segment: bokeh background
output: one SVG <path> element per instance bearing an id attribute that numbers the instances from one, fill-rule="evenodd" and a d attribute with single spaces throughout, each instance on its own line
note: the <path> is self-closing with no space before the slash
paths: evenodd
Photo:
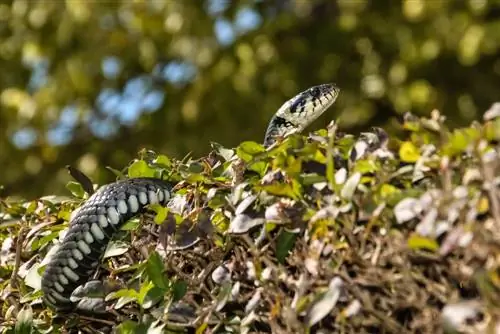
<path id="1" fill-rule="evenodd" d="M 0 196 L 17 195 L 29 198 L 50 194 L 67 194 L 64 185 L 70 178 L 64 166 L 76 166 L 100 184 L 116 178 L 105 166 L 122 169 L 145 147 L 180 159 L 190 152 L 194 158 L 207 154 L 212 140 L 230 148 L 244 140 L 261 141 L 268 121 L 282 103 L 300 91 L 318 83 L 335 82 L 343 89 L 338 101 L 312 128 L 323 126 L 333 119 L 339 119 L 343 130 L 356 133 L 375 125 L 390 129 L 395 119 L 407 110 L 423 116 L 435 108 L 447 115 L 450 126 L 463 125 L 479 117 L 494 102 L 500 99 L 500 6 L 498 1 L 476 0 L 294 0 L 229 1 L 221 0 L 91 0 L 46 0 L 42 1 L 15 0 L 0 2 L 0 186 Z"/>

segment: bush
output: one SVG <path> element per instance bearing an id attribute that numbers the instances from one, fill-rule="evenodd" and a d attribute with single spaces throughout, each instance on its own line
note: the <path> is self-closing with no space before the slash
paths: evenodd
<path id="1" fill-rule="evenodd" d="M 2 240 L 1 264 L 3 332 L 15 330 L 49 332 L 75 328 L 107 332 L 113 327 L 120 333 L 173 330 L 256 332 L 305 332 L 308 328 L 316 332 L 416 332 L 435 333 L 443 331 L 484 332 L 498 328 L 500 293 L 499 267 L 500 225 L 498 141 L 500 137 L 500 105 L 496 104 L 484 115 L 484 122 L 475 122 L 468 127 L 452 130 L 446 127 L 444 117 L 435 110 L 429 119 L 406 114 L 401 123 L 402 138 L 391 138 L 379 127 L 357 137 L 340 132 L 335 123 L 308 136 L 293 135 L 267 150 L 256 142 L 243 142 L 233 150 L 214 143 L 210 156 L 196 160 L 189 158 L 180 161 L 146 150 L 123 171 L 113 171 L 118 178 L 146 176 L 160 177 L 176 183 L 175 196 L 168 207 L 152 206 L 151 213 L 130 220 L 107 249 L 98 277 L 110 281 L 106 304 L 109 311 L 102 315 L 71 314 L 52 320 L 54 312 L 41 303 L 40 278 L 44 255 L 59 240 L 72 211 L 93 192 L 92 183 L 82 174 L 70 169 L 77 182 L 68 183 L 70 197 L 49 196 L 33 201 L 1 200 Z"/>

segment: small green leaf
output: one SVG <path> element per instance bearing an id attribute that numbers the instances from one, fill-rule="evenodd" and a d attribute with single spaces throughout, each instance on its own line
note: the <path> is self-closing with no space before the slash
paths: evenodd
<path id="1" fill-rule="evenodd" d="M 193 183 L 198 182 L 202 182 L 207 179 L 202 175 L 200 174 L 190 174 L 184 179 L 188 182 Z"/>
<path id="2" fill-rule="evenodd" d="M 205 322 L 201 324 L 196 330 L 195 334 L 201 334 L 205 333 L 208 327 L 208 323 L 206 322 Z"/>
<path id="3" fill-rule="evenodd" d="M 289 175 L 295 175 L 299 174 L 302 170 L 302 160 L 300 159 L 298 159 L 292 156 L 288 156 L 286 160 L 287 164 L 286 171 Z"/>
<path id="4" fill-rule="evenodd" d="M 299 199 L 301 191 L 301 185 L 295 180 L 290 181 L 292 182 L 286 183 L 274 183 L 257 187 L 255 187 L 264 190 L 270 194 L 280 196 L 285 196 L 289 197 L 293 199 Z"/>
<path id="5" fill-rule="evenodd" d="M 322 164 L 326 165 L 327 161 L 327 158 L 320 150 L 316 149 L 313 153 L 312 157 L 311 155 L 311 160 L 312 160 L 321 164 Z"/>
<path id="6" fill-rule="evenodd" d="M 31 249 L 32 251 L 36 251 L 42 247 L 46 245 L 53 240 L 59 236 L 59 231 L 55 231 L 39 239 L 35 239 L 32 243 L 31 245 Z"/>
<path id="7" fill-rule="evenodd" d="M 432 251 L 436 251 L 439 247 L 439 245 L 436 240 L 429 238 L 424 237 L 414 234 L 408 238 L 408 246 L 412 249 L 426 249 Z"/>
<path id="8" fill-rule="evenodd" d="M 122 241 L 113 241 L 108 244 L 102 259 L 121 255 L 125 253 L 129 250 L 129 245 L 126 243 Z"/>
<path id="9" fill-rule="evenodd" d="M 256 142 L 250 141 L 245 141 L 240 144 L 238 148 L 245 152 L 246 153 L 252 155 L 257 155 L 257 154 L 265 152 L 266 150 L 263 145 Z"/>
<path id="10" fill-rule="evenodd" d="M 174 302 L 177 301 L 181 300 L 183 298 L 187 291 L 187 282 L 186 282 L 182 280 L 177 280 L 173 283 L 172 290 L 172 291 Z"/>
<path id="11" fill-rule="evenodd" d="M 154 177 L 155 173 L 155 170 L 148 165 L 144 160 L 137 160 L 129 166 L 128 171 L 128 175 L 130 178 L 145 177 Z"/>
<path id="12" fill-rule="evenodd" d="M 380 191 L 379 192 L 382 199 L 386 199 L 390 197 L 392 197 L 402 192 L 401 191 L 401 190 L 394 186 L 390 184 L 384 184 L 380 187 Z"/>
<path id="13" fill-rule="evenodd" d="M 170 168 L 172 164 L 170 159 L 165 155 L 160 155 L 154 160 L 154 164 L 164 168 Z"/>
<path id="14" fill-rule="evenodd" d="M 443 152 L 444 154 L 452 157 L 460 154 L 464 152 L 468 147 L 479 139 L 480 135 L 477 129 L 471 128 L 467 128 L 463 129 L 458 129 L 454 131 L 449 138 L 447 143 L 443 146 Z"/>
<path id="15" fill-rule="evenodd" d="M 295 233 L 293 233 L 283 230 L 279 236 L 277 240 L 277 243 L 276 256 L 279 263 L 284 264 L 286 258 L 293 247 L 297 236 Z"/>
<path id="16" fill-rule="evenodd" d="M 149 291 L 155 287 L 154 283 L 150 281 L 146 282 L 144 282 L 141 286 L 139 291 L 137 295 L 137 301 L 139 305 L 143 306 Z"/>
<path id="17" fill-rule="evenodd" d="M 250 141 L 245 141 L 238 146 L 236 150 L 237 155 L 246 162 L 250 161 L 255 155 L 262 153 L 266 151 L 263 145 Z"/>
<path id="18" fill-rule="evenodd" d="M 33 329 L 33 314 L 32 310 L 30 306 L 25 306 L 18 314 L 16 320 L 15 329 L 14 333 L 17 334 L 31 334 Z"/>
<path id="19" fill-rule="evenodd" d="M 231 160 L 235 153 L 234 150 L 225 148 L 221 145 L 217 143 L 213 142 L 212 141 L 211 145 L 214 151 L 219 155 L 226 161 L 227 161 Z"/>
<path id="20" fill-rule="evenodd" d="M 120 230 L 127 231 L 133 231 L 137 229 L 140 225 L 140 219 L 138 218 L 135 218 L 128 220 L 121 228 Z"/>
<path id="21" fill-rule="evenodd" d="M 163 261 L 159 254 L 155 250 L 150 256 L 147 261 L 146 267 L 146 271 L 149 277 L 154 284 L 156 286 L 162 289 L 166 290 L 170 287 L 170 283 L 165 274 L 165 269 Z"/>
<path id="22" fill-rule="evenodd" d="M 262 161 L 256 161 L 258 162 L 250 163 L 247 169 L 253 171 L 259 174 L 260 177 L 264 176 L 266 173 L 268 166 L 268 165 L 266 162 Z"/>
<path id="23" fill-rule="evenodd" d="M 132 289 L 121 289 L 119 290 L 111 293 L 106 296 L 105 300 L 107 301 L 115 299 L 119 299 L 118 300 L 115 305 L 115 308 L 118 309 L 129 303 L 136 301 L 137 301 L 138 297 L 138 294 L 136 290 Z"/>
<path id="24" fill-rule="evenodd" d="M 168 208 L 165 207 L 159 204 L 153 204 L 149 206 L 151 210 L 155 212 L 156 214 L 154 220 L 155 223 L 158 224 L 162 224 L 166 219 L 169 211 Z"/>
<path id="25" fill-rule="evenodd" d="M 379 170 L 379 166 L 377 166 L 376 162 L 372 160 L 365 160 L 361 159 L 363 160 L 358 160 L 356 161 L 355 170 L 356 171 L 360 172 L 361 174 L 374 173 L 378 171 Z"/>
<path id="26" fill-rule="evenodd" d="M 165 290 L 155 286 L 149 290 L 144 298 L 142 305 L 143 308 L 147 309 L 154 305 L 158 304 L 157 303 L 165 298 Z"/>
<path id="27" fill-rule="evenodd" d="M 189 173 L 193 173 L 198 174 L 203 172 L 204 170 L 204 165 L 199 162 L 193 162 L 189 164 L 188 169 Z"/>
<path id="28" fill-rule="evenodd" d="M 399 154 L 400 158 L 403 162 L 412 163 L 416 162 L 420 157 L 420 153 L 418 148 L 411 142 L 406 141 L 408 142 L 403 142 L 401 146 L 400 145 Z"/>
<path id="29" fill-rule="evenodd" d="M 38 201 L 32 201 L 30 202 L 29 203 L 29 204 L 26 209 L 26 214 L 30 214 L 34 213 L 38 206 Z"/>
<path id="30" fill-rule="evenodd" d="M 147 328 L 145 324 L 139 324 L 135 322 L 130 320 L 123 321 L 120 325 L 116 326 L 115 331 L 118 334 L 146 334 L 147 332 Z"/>
<path id="31" fill-rule="evenodd" d="M 66 188 L 70 191 L 72 195 L 78 198 L 84 198 L 85 194 L 85 192 L 81 184 L 77 182 L 73 181 L 69 181 L 66 185 Z"/>
<path id="32" fill-rule="evenodd" d="M 305 186 L 306 186 L 322 182 L 325 182 L 326 180 L 325 176 L 316 173 L 312 173 L 310 174 L 306 174 L 302 175 L 302 179 L 301 184 L 302 184 Z"/>

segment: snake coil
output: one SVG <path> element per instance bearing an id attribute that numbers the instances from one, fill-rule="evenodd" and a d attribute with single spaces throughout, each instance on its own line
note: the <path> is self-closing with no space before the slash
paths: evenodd
<path id="1" fill-rule="evenodd" d="M 157 203 L 165 206 L 172 196 L 171 191 L 172 185 L 160 179 L 152 178 L 133 178 L 118 181 L 104 186 L 99 189 L 79 208 L 73 212 L 67 232 L 60 245 L 50 258 L 42 277 L 42 290 L 44 294 L 44 302 L 58 310 L 70 310 L 76 308 L 75 302 L 70 299 L 71 295 L 76 288 L 87 282 L 97 268 L 108 243 L 127 220 L 146 211 L 148 205 Z M 339 93 L 339 89 L 334 84 L 326 84 L 310 88 L 284 103 L 271 119 L 264 138 L 264 146 L 271 146 L 277 138 L 284 137 L 292 133 L 300 132 L 334 103 Z"/>

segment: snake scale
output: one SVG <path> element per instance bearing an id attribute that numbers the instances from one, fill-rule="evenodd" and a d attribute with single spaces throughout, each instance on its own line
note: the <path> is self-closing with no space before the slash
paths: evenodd
<path id="1" fill-rule="evenodd" d="M 154 178 L 130 178 L 105 185 L 99 189 L 80 207 L 73 212 L 66 234 L 58 248 L 51 257 L 42 276 L 42 289 L 45 303 L 57 310 L 68 310 L 75 309 L 76 305 L 70 298 L 75 289 L 88 281 L 99 265 L 102 256 L 109 242 L 126 221 L 137 215 L 146 211 L 148 205 L 158 203 L 165 206 L 171 197 L 172 185 L 163 180 Z M 273 116 L 269 123 L 264 140 L 264 146 L 269 147 L 278 139 L 293 133 L 300 132 L 319 116 L 335 102 L 340 90 L 334 84 L 325 84 L 309 88 L 284 103 Z"/>

